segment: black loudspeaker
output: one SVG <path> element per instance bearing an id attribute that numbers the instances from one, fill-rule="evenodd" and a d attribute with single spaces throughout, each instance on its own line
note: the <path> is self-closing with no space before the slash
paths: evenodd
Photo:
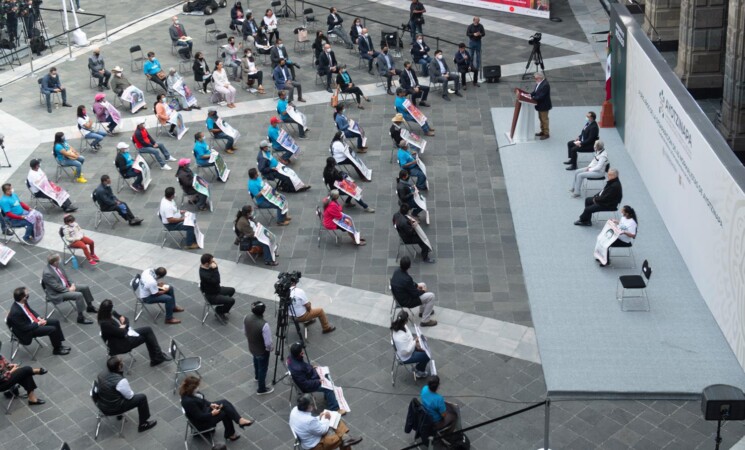
<path id="1" fill-rule="evenodd" d="M 706 387 L 702 393 L 702 401 L 701 406 L 705 420 L 716 421 L 721 419 L 732 420 L 745 420 L 745 395 L 742 390 L 733 386 L 719 384 Z"/>
<path id="2" fill-rule="evenodd" d="M 492 83 L 499 82 L 501 75 L 501 65 L 494 65 L 490 66 L 483 66 L 483 77 L 487 83 Z"/>

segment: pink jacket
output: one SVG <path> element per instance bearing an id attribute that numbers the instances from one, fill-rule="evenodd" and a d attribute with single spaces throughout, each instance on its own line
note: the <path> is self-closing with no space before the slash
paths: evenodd
<path id="1" fill-rule="evenodd" d="M 328 205 L 325 209 L 323 213 L 323 224 L 326 229 L 333 230 L 337 229 L 337 225 L 333 222 L 334 218 L 338 220 L 342 218 L 342 206 L 336 201 L 330 200 Z"/>

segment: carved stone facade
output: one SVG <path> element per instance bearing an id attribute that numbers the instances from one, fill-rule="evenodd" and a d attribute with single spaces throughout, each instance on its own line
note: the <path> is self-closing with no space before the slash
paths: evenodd
<path id="1" fill-rule="evenodd" d="M 745 152 L 745 0 L 730 0 L 728 5 L 726 43 L 726 51 L 723 82 L 723 92 L 721 116 L 717 125 L 720 131 L 733 149 L 737 152 Z"/>
<path id="2" fill-rule="evenodd" d="M 710 89 L 718 90 L 723 88 L 725 52 L 724 46 L 727 29 L 727 5 L 724 0 L 682 0 L 680 7 L 680 17 L 678 55 L 675 71 L 685 86 L 692 91 Z"/>

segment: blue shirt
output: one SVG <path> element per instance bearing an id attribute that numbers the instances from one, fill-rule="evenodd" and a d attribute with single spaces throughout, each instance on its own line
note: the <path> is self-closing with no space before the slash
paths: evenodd
<path id="1" fill-rule="evenodd" d="M 277 104 L 277 111 L 280 115 L 280 116 L 283 121 L 287 121 L 291 119 L 289 115 L 286 112 L 288 104 L 287 100 L 280 99 Z"/>
<path id="2" fill-rule="evenodd" d="M 335 118 L 335 120 L 337 127 L 340 131 L 346 131 L 349 127 L 349 123 L 346 117 L 342 114 L 337 114 Z"/>
<path id="3" fill-rule="evenodd" d="M 444 399 L 441 395 L 435 392 L 431 392 L 428 386 L 424 386 L 421 391 L 421 401 L 424 408 L 435 423 L 439 422 L 443 419 L 442 415 L 446 412 L 446 407 Z"/>
<path id="4" fill-rule="evenodd" d="M 69 151 L 70 147 L 68 143 L 65 141 L 64 143 L 60 144 L 55 144 L 54 149 L 54 154 L 57 160 L 61 162 L 65 160 L 65 156 L 61 153 L 62 150 Z"/>
<path id="5" fill-rule="evenodd" d="M 261 191 L 263 186 L 263 181 L 260 176 L 255 179 L 249 179 L 248 184 L 248 190 L 255 199 L 258 206 L 259 205 L 264 203 L 267 201 L 262 197 L 258 197 L 258 195 Z"/>
<path id="6" fill-rule="evenodd" d="M 402 114 L 407 121 L 411 121 L 415 120 L 413 118 L 406 109 L 403 105 L 403 103 L 408 99 L 405 97 L 401 97 L 397 96 L 395 100 L 395 107 L 397 112 Z"/>
<path id="7" fill-rule="evenodd" d="M 145 62 L 143 67 L 144 73 L 153 76 L 158 73 L 162 70 L 159 62 L 156 57 L 155 59 L 154 57 L 153 61 L 149 61 L 149 60 Z"/>
<path id="8" fill-rule="evenodd" d="M 415 160 L 408 151 L 405 150 L 399 147 L 397 155 L 400 167 L 403 169 L 405 168 L 404 166 L 409 163 Z"/>
<path id="9" fill-rule="evenodd" d="M 270 168 L 275 169 L 273 168 L 277 168 L 278 162 L 273 156 L 271 152 L 267 150 L 262 152 L 263 157 L 269 160 Z"/>
<path id="10" fill-rule="evenodd" d="M 216 121 L 211 117 L 208 117 L 206 120 L 206 125 L 209 130 L 219 129 L 220 128 L 216 125 Z"/>
<path id="11" fill-rule="evenodd" d="M 122 153 L 124 160 L 125 158 L 127 168 L 133 167 L 132 166 L 134 161 L 128 151 L 126 151 Z"/>
<path id="12" fill-rule="evenodd" d="M 203 159 L 203 156 L 210 155 L 210 151 L 208 147 L 206 142 L 202 141 L 196 141 L 194 145 L 193 152 L 198 165 L 202 166 L 209 164 L 208 159 Z"/>
<path id="13" fill-rule="evenodd" d="M 268 128 L 267 133 L 273 148 L 280 150 L 284 149 L 283 148 L 277 141 L 278 138 L 280 133 L 279 127 L 275 127 L 270 125 Z"/>
<path id="14" fill-rule="evenodd" d="M 9 196 L 4 194 L 0 199 L 0 208 L 2 212 L 7 214 L 9 212 L 18 215 L 24 215 L 25 211 L 21 205 L 19 197 L 14 193 Z"/>

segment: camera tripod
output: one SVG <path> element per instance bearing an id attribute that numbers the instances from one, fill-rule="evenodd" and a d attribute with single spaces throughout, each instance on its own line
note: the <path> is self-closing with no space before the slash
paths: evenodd
<path id="1" fill-rule="evenodd" d="M 295 19 L 297 19 L 297 15 L 295 11 L 292 7 L 290 7 L 288 0 L 284 0 L 284 2 L 283 6 L 281 6 L 277 12 L 277 17 L 289 18 L 291 13 Z"/>
<path id="2" fill-rule="evenodd" d="M 545 69 L 542 55 L 540 47 L 540 42 L 536 42 L 533 44 L 533 48 L 527 62 L 524 74 L 522 76 L 523 80 L 527 78 L 528 71 L 531 65 L 531 64 L 535 64 L 536 68 L 535 71 L 537 72 L 540 66 L 541 71 L 545 73 Z"/>
<path id="3" fill-rule="evenodd" d="M 285 346 L 290 318 L 290 316 L 304 351 L 306 348 L 305 340 L 298 321 L 297 320 L 291 298 L 280 298 L 279 305 L 277 312 L 277 322 L 275 334 L 276 339 L 275 350 L 275 356 L 274 369 L 272 381 L 272 385 L 275 385 L 287 376 L 287 372 L 277 380 L 277 370 L 280 360 L 285 366 Z"/>
<path id="4" fill-rule="evenodd" d="M 0 134 L 0 150 L 1 148 L 6 161 L 4 165 L 1 161 L 0 164 L 0 168 L 5 168 L 3 167 L 11 168 L 12 166 L 5 150 L 4 143 L 4 136 Z"/>

